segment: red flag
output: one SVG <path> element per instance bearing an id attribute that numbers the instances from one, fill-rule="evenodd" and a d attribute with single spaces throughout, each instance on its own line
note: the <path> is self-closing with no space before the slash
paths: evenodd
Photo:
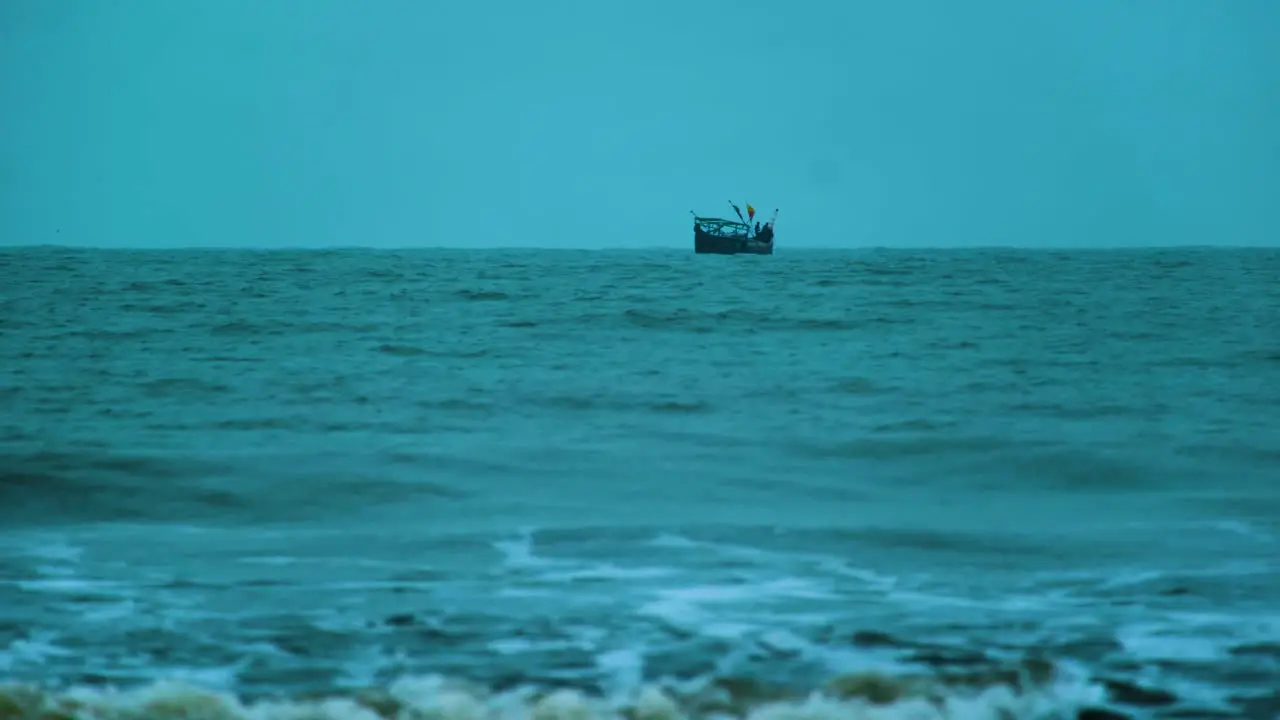
<path id="1" fill-rule="evenodd" d="M 755 212 L 755 208 L 748 203 L 747 205 L 748 219 L 749 223 L 753 219 Z"/>

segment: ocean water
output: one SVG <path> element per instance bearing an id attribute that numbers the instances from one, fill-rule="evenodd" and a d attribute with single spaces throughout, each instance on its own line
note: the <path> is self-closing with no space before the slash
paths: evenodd
<path id="1" fill-rule="evenodd" d="M 780 251 L 773 257 L 694 256 L 690 251 L 112 251 L 33 248 L 0 253 L 0 718 L 566 718 L 813 720 L 871 718 L 1280 718 L 1280 250 L 1014 251 Z"/>

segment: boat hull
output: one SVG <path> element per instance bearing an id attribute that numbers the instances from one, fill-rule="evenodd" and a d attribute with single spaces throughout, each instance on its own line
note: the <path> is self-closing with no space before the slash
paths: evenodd
<path id="1" fill-rule="evenodd" d="M 773 254 L 773 242 L 765 243 L 743 237 L 727 237 L 710 234 L 695 228 L 695 254 L 746 254 L 769 255 Z"/>

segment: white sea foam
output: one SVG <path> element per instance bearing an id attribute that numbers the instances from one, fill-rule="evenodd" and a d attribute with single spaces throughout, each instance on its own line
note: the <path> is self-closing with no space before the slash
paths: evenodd
<path id="1" fill-rule="evenodd" d="M 541 689 L 528 686 L 496 692 L 479 685 L 435 676 L 403 676 L 380 689 L 376 686 L 320 697 L 244 699 L 219 687 L 218 678 L 176 678 L 124 689 L 109 687 L 75 687 L 62 691 L 46 691 L 21 685 L 0 686 L 0 709 L 63 714 L 106 720 L 131 720 L 135 718 L 201 717 L 228 720 L 383 720 L 390 717 L 454 720 L 682 720 L 739 717 L 749 720 L 1041 720 L 1073 718 L 1078 708 L 1104 701 L 1099 690 L 1069 676 L 1034 690 L 1022 691 L 1000 685 L 970 690 L 901 686 L 896 700 L 872 700 L 844 690 L 798 693 L 785 697 L 752 697 L 749 688 L 726 693 L 712 685 L 679 687 L 635 684 L 598 697 L 567 689 Z"/>

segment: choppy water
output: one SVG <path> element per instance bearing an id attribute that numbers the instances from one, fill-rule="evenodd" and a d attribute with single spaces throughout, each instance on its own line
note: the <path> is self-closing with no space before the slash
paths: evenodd
<path id="1" fill-rule="evenodd" d="M 43 248 L 0 251 L 0 672 L 0 718 L 37 708 L 98 717 L 581 717 L 934 718 L 1280 717 L 1280 251 L 944 252 L 782 252 L 772 257 L 697 257 L 687 252 L 113 252 Z"/>

